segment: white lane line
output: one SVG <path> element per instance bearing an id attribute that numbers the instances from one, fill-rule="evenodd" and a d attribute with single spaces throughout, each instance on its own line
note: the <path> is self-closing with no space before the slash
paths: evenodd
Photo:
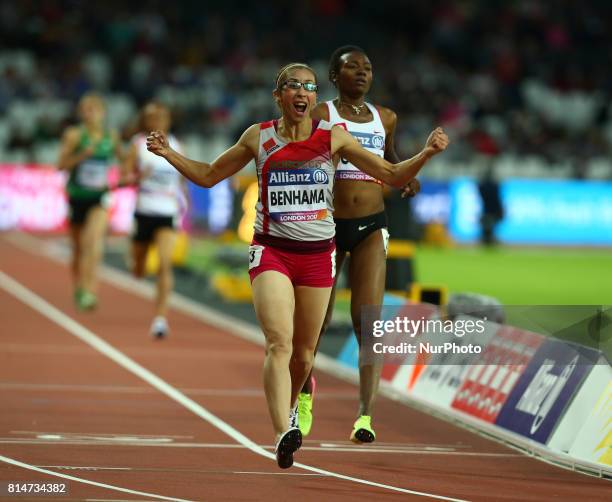
<path id="1" fill-rule="evenodd" d="M 90 466 L 76 466 L 54 465 L 40 465 L 35 467 L 46 468 L 52 468 L 62 470 L 84 470 L 97 471 L 101 470 L 124 471 L 131 471 L 135 469 L 127 467 L 112 467 Z"/>
<path id="2" fill-rule="evenodd" d="M 26 469 L 46 474 L 81 483 L 131 494 L 137 495 L 141 495 L 161 500 L 165 500 L 181 502 L 194 502 L 187 499 L 182 499 L 174 497 L 168 497 L 161 495 L 129 489 L 113 485 L 93 481 L 72 476 L 38 467 L 28 464 L 19 461 L 2 455 L 0 455 L 0 461 Z"/>
<path id="3" fill-rule="evenodd" d="M 0 287 L 46 317 L 62 327 L 72 334 L 124 368 L 145 381 L 221 431 L 237 442 L 242 444 L 255 453 L 275 461 L 275 455 L 262 448 L 236 429 L 213 414 L 150 371 L 143 367 L 64 313 L 59 310 L 12 278 L 0 270 Z M 389 490 L 414 495 L 428 497 L 440 500 L 455 501 L 461 500 L 434 494 L 407 489 L 341 474 L 300 463 L 294 463 L 294 466 L 309 471 L 352 482 Z"/>
<path id="4" fill-rule="evenodd" d="M 121 471 L 144 472 L 163 472 L 186 473 L 224 474 L 257 475 L 288 476 L 299 476 L 328 477 L 323 475 L 314 473 L 280 472 L 264 471 L 243 471 L 221 470 L 206 470 L 184 469 L 173 469 L 169 471 L 161 468 L 145 468 L 90 466 L 72 466 L 50 465 L 35 466 L 35 467 L 46 468 L 50 468 L 62 470 L 75 470 L 98 471 Z"/>
<path id="5" fill-rule="evenodd" d="M 59 392 L 65 392 L 69 391 L 90 393 L 93 392 L 103 393 L 132 394 L 157 394 L 156 389 L 147 387 L 116 385 L 101 385 L 57 384 L 14 382 L 0 382 L 0 390 L 32 391 Z M 179 390 L 185 394 L 193 396 L 244 397 L 252 397 L 259 398 L 265 395 L 264 390 L 247 388 L 237 389 L 205 388 L 180 388 Z M 350 393 L 329 393 L 317 392 L 317 400 L 326 399 L 335 401 L 340 400 L 354 400 L 354 396 Z M 5 347 L 0 343 L 0 351 Z"/>
<path id="6" fill-rule="evenodd" d="M 277 472 L 255 471 L 232 471 L 233 474 L 258 475 L 284 476 L 299 476 L 322 477 L 328 476 L 324 474 L 312 473 L 303 473 L 281 472 Z"/>
<path id="7" fill-rule="evenodd" d="M 9 434 L 22 434 L 36 436 L 52 434 L 53 435 L 59 435 L 60 437 L 83 438 L 97 438 L 101 437 L 106 438 L 111 438 L 115 439 L 121 437 L 126 438 L 124 437 L 151 439 L 165 438 L 190 439 L 195 437 L 191 435 L 172 435 L 168 434 L 163 436 L 157 435 L 150 435 L 138 433 L 139 434 L 111 434 L 100 432 L 76 432 L 54 431 L 41 431 L 19 430 L 12 430 Z"/>
<path id="8" fill-rule="evenodd" d="M 101 440 L 66 440 L 20 439 L 0 438 L 0 444 L 41 445 L 60 444 L 66 446 L 86 446 L 145 447 L 168 448 L 190 448 L 213 449 L 248 449 L 244 445 L 236 444 L 192 443 L 174 443 L 124 442 Z M 350 446 L 344 447 L 334 447 L 302 446 L 299 450 L 318 452 L 335 452 L 383 454 L 423 455 L 459 456 L 474 457 L 523 457 L 518 453 L 496 453 L 455 451 L 426 449 L 409 449 L 403 450 L 390 448 Z M 259 445 L 264 449 L 274 451 L 274 445 Z"/>

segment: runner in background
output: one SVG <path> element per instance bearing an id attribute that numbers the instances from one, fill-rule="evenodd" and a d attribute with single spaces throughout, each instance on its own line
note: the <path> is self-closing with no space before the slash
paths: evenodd
<path id="1" fill-rule="evenodd" d="M 157 274 L 156 294 L 153 319 L 149 331 L 154 338 L 164 338 L 169 332 L 167 317 L 168 299 L 174 284 L 172 264 L 172 256 L 181 215 L 181 209 L 185 207 L 188 196 L 185 178 L 164 159 L 147 150 L 146 135 L 148 131 L 158 130 L 166 134 L 171 148 L 179 152 L 183 151 L 177 139 L 169 133 L 171 125 L 171 114 L 168 107 L 158 102 L 151 102 L 144 106 L 140 115 L 140 133 L 133 137 L 125 159 L 123 171 L 129 181 L 136 181 L 137 193 L 131 251 L 132 261 L 132 270 L 135 276 L 140 278 L 144 276 L 148 251 L 152 245 L 156 246 L 159 256 L 159 268 Z"/>
<path id="2" fill-rule="evenodd" d="M 315 349 L 329 301 L 335 274 L 335 227 L 332 214 L 334 173 L 339 157 L 345 158 L 368 174 L 394 186 L 403 186 L 414 177 L 430 158 L 446 148 L 449 140 L 439 127 L 431 133 L 422 151 L 411 159 L 393 164 L 366 150 L 344 129 L 311 118 L 311 110 L 316 104 L 317 83 L 314 71 L 305 64 L 293 63 L 282 68 L 276 77 L 273 95 L 283 117 L 249 127 L 235 144 L 211 163 L 190 160 L 172 149 L 165 134 L 159 131 L 152 132 L 146 139 L 149 150 L 163 157 L 194 183 L 208 188 L 236 173 L 252 160 L 256 160 L 259 188 L 254 238 L 249 250 L 249 274 L 251 279 L 255 311 L 266 340 L 264 368 L 264 388 L 276 440 L 275 451 L 279 467 L 287 468 L 293 465 L 293 454 L 301 446 L 302 436 L 297 423 L 297 397 L 312 367 Z"/>
<path id="3" fill-rule="evenodd" d="M 99 95 L 91 93 L 83 96 L 78 105 L 78 112 L 82 123 L 65 129 L 61 142 L 58 169 L 70 172 L 66 189 L 69 203 L 69 220 L 72 249 L 72 272 L 74 287 L 74 299 L 77 307 L 81 310 L 91 310 L 97 306 L 97 271 L 103 251 L 103 243 L 107 225 L 109 201 L 108 171 L 114 158 L 121 160 L 122 156 L 121 146 L 117 132 L 109 129 L 105 125 L 106 111 L 104 101 Z"/>
<path id="4" fill-rule="evenodd" d="M 347 159 L 342 158 L 336 172 L 336 183 L 334 189 L 334 218 L 336 226 L 336 269 L 339 273 L 349 253 L 349 280 L 351 292 L 351 317 L 357 341 L 361 346 L 361 310 L 364 305 L 381 305 L 384 297 L 386 272 L 386 255 L 389 235 L 383 195 L 383 185 L 379 180 L 363 172 Z M 368 151 L 393 163 L 399 162 L 394 143 L 397 116 L 392 110 L 366 102 L 365 98 L 372 84 L 372 64 L 362 48 L 354 46 L 342 46 L 332 54 L 329 67 L 329 79 L 337 89 L 338 95 L 336 99 L 318 105 L 313 111 L 312 117 L 341 126 L 354 136 Z M 378 390 L 381 370 L 380 364 L 359 364 L 360 381 L 359 408 L 349 439 L 354 442 L 374 442 L 376 435 L 371 423 L 375 398 Z M 299 425 L 304 436 L 310 433 L 313 419 L 312 414 L 315 380 L 311 373 L 299 395 Z M 322 330 L 322 335 L 330 324 L 335 300 L 335 284 Z M 404 189 L 404 195 L 414 196 L 420 188 L 415 177 Z"/>

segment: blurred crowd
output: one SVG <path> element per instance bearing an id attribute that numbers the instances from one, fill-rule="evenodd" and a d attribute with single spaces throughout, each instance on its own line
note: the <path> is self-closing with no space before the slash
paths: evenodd
<path id="1" fill-rule="evenodd" d="M 370 99 L 398 112 L 397 146 L 402 157 L 416 152 L 433 126 L 443 124 L 454 144 L 430 171 L 443 177 L 493 165 L 509 175 L 612 179 L 612 3 L 606 1 L 540 0 L 428 1 L 305 0 L 298 2 L 272 1 L 248 2 L 163 1 L 120 2 L 112 0 L 0 0 L 0 161 L 53 161 L 62 128 L 74 120 L 74 103 L 87 90 L 97 90 L 106 97 L 112 126 L 127 128 L 141 103 L 156 97 L 173 107 L 177 136 L 186 138 L 191 155 L 208 155 L 213 140 L 219 149 L 232 142 L 246 126 L 277 115 L 270 95 L 278 66 L 295 59 L 309 62 L 317 69 L 322 86 L 320 100 L 335 95 L 327 80 L 328 57 L 337 46 L 351 43 L 365 48 L 373 63 L 375 77 Z"/>

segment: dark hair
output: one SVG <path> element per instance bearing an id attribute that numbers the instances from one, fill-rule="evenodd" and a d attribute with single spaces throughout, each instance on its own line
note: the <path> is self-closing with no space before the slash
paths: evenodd
<path id="1" fill-rule="evenodd" d="M 141 108 L 138 115 L 138 126 L 139 130 L 143 132 L 146 131 L 145 126 L 145 111 L 148 107 L 153 106 L 166 110 L 170 116 L 170 119 L 172 119 L 172 111 L 169 105 L 163 102 L 156 100 L 152 100 L 145 103 Z"/>
<path id="2" fill-rule="evenodd" d="M 343 55 L 352 52 L 357 52 L 361 53 L 365 55 L 366 54 L 365 50 L 358 46 L 352 45 L 346 45 L 338 48 L 332 53 L 329 64 L 328 75 L 329 80 L 335 85 L 335 83 L 332 77 L 332 74 L 336 74 L 339 72 L 340 64 L 340 60 Z"/>
<path id="3" fill-rule="evenodd" d="M 310 66 L 304 63 L 297 62 L 293 62 L 286 65 L 281 68 L 278 72 L 275 79 L 275 89 L 279 90 L 278 89 L 280 83 L 286 72 L 292 69 L 296 68 L 300 68 L 308 70 L 313 74 L 315 78 L 315 83 L 317 79 L 316 73 Z"/>

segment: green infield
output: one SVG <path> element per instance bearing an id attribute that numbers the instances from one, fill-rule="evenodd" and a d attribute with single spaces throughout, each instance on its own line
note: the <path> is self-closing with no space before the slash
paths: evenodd
<path id="1" fill-rule="evenodd" d="M 529 248 L 500 247 L 489 249 L 474 247 L 443 248 L 424 246 L 417 246 L 413 264 L 417 281 L 424 285 L 445 285 L 450 292 L 474 292 L 493 296 L 505 305 L 591 305 L 610 304 L 612 297 L 612 250 L 597 249 Z M 209 239 L 192 239 L 187 259 L 187 265 L 197 270 L 211 274 L 221 272 L 238 274 L 247 273 L 247 245 L 239 242 L 225 243 Z"/>
<path id="2" fill-rule="evenodd" d="M 591 305 L 610 304 L 612 297 L 612 251 L 607 249 L 520 248 L 504 247 L 485 249 L 478 247 L 439 248 L 419 246 L 415 254 L 415 269 L 417 281 L 425 285 L 446 285 L 451 293 L 467 291 L 490 295 L 507 305 Z"/>

